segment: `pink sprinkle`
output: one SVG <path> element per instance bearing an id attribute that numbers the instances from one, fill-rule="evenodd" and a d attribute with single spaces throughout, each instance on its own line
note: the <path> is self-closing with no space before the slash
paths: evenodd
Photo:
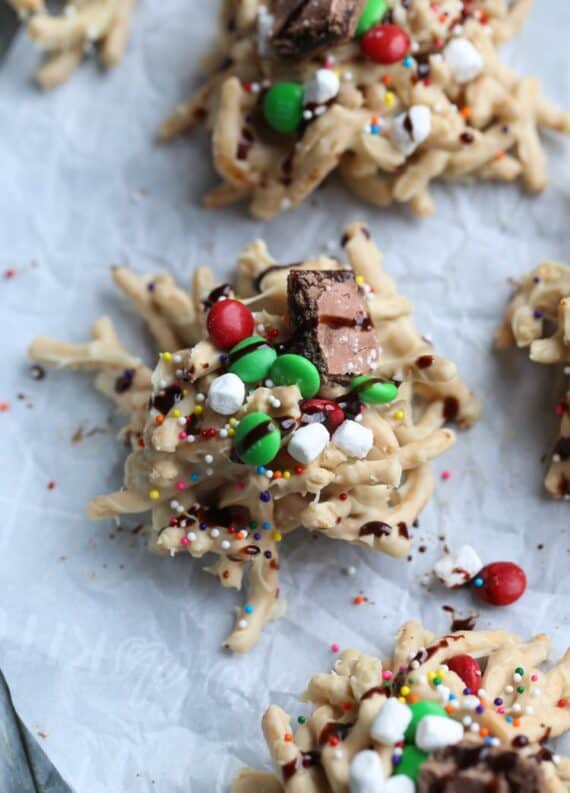
<path id="1" fill-rule="evenodd" d="M 187 433 L 183 431 L 181 432 L 180 432 L 178 437 L 182 440 L 186 440 L 187 438 Z"/>
<path id="2" fill-rule="evenodd" d="M 180 541 L 181 545 L 185 546 L 189 545 L 189 541 L 188 537 L 184 536 L 185 537 L 182 537 Z"/>
<path id="3" fill-rule="evenodd" d="M 504 707 L 501 707 L 497 709 L 497 713 L 502 714 L 504 714 L 506 711 Z"/>
<path id="4" fill-rule="evenodd" d="M 338 653 L 340 650 L 340 645 L 336 643 L 333 643 L 331 646 L 331 651 L 334 653 Z"/>
<path id="5" fill-rule="evenodd" d="M 536 682 L 537 682 L 539 678 L 538 673 L 537 675 L 536 673 L 531 676 L 531 681 Z"/>
<path id="6" fill-rule="evenodd" d="M 180 481 L 176 483 L 176 489 L 179 491 L 184 491 L 186 487 L 186 485 L 184 481 Z"/>
<path id="7" fill-rule="evenodd" d="M 449 480 L 451 477 L 451 472 L 448 470 L 444 470 L 441 475 L 441 479 L 445 481 Z"/>
<path id="8" fill-rule="evenodd" d="M 389 670 L 385 670 L 384 672 L 383 670 L 382 676 L 383 680 L 391 680 L 393 676 L 392 672 Z"/>

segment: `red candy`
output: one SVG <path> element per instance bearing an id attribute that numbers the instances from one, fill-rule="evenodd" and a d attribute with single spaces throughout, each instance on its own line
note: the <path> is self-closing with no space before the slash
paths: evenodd
<path id="1" fill-rule="evenodd" d="M 315 417 L 315 420 L 322 421 L 330 432 L 334 432 L 334 430 L 344 422 L 345 415 L 342 409 L 334 402 L 322 399 L 311 399 L 305 401 L 300 405 L 302 416 L 306 416 Z M 322 415 L 316 420 L 318 414 Z"/>
<path id="2" fill-rule="evenodd" d="M 410 50 L 411 44 L 410 38 L 406 32 L 398 26 L 391 24 L 382 24 L 373 28 L 364 35 L 361 40 L 361 49 L 365 56 L 378 63 L 383 64 L 392 64 L 404 59 Z"/>
<path id="3" fill-rule="evenodd" d="M 219 300 L 209 311 L 207 319 L 207 329 L 213 343 L 221 349 L 229 350 L 239 342 L 253 334 L 254 328 L 254 318 L 250 310 L 241 302 L 233 299 Z"/>
<path id="4" fill-rule="evenodd" d="M 476 577 L 474 581 L 476 592 L 482 600 L 492 605 L 503 606 L 509 605 L 515 602 L 524 594 L 527 584 L 526 576 L 523 570 L 517 565 L 511 562 L 496 562 L 485 566 Z"/>
<path id="5" fill-rule="evenodd" d="M 482 675 L 480 667 L 476 659 L 469 655 L 457 655 L 449 660 L 447 664 L 450 670 L 458 675 L 462 680 L 467 688 L 475 695 L 481 687 L 481 681 Z"/>

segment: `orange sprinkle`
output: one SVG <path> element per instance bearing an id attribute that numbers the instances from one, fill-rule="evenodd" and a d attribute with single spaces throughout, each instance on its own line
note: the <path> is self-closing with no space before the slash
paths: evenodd
<path id="1" fill-rule="evenodd" d="M 447 712 L 449 716 L 450 715 L 453 713 L 453 708 L 450 706 L 446 706 L 445 708 L 446 714 Z"/>
<path id="2" fill-rule="evenodd" d="M 370 120 L 370 123 L 373 125 L 378 125 L 380 124 L 380 120 L 379 117 L 375 116 L 372 116 Z"/>
<path id="3" fill-rule="evenodd" d="M 479 732 L 479 735 L 483 738 L 488 737 L 489 733 L 489 731 L 487 728 L 483 727 L 482 727 Z"/>
<path id="4" fill-rule="evenodd" d="M 393 81 L 393 79 L 392 75 L 388 74 L 382 78 L 382 83 L 387 86 L 391 85 Z"/>
<path id="5" fill-rule="evenodd" d="M 274 472 L 273 478 L 276 479 L 281 479 L 283 475 L 281 471 L 278 470 Z"/>
<path id="6" fill-rule="evenodd" d="M 161 415 L 159 415 L 155 417 L 155 424 L 160 425 L 162 425 L 164 422 L 164 417 Z"/>
<path id="7" fill-rule="evenodd" d="M 513 726 L 517 728 L 520 727 L 521 721 L 520 723 L 520 718 L 519 720 L 518 718 L 513 721 Z"/>
<path id="8" fill-rule="evenodd" d="M 420 701 L 420 700 L 419 696 L 415 695 L 409 695 L 407 699 L 408 699 L 408 704 L 414 704 Z"/>
<path id="9" fill-rule="evenodd" d="M 0 412 L 7 412 L 10 408 L 10 404 L 7 402 L 3 402 L 1 403 L 0 404 Z"/>
<path id="10" fill-rule="evenodd" d="M 285 733 L 283 737 L 283 739 L 287 742 L 292 742 L 293 740 L 293 735 L 290 733 Z"/>
<path id="11" fill-rule="evenodd" d="M 241 531 L 237 533 L 236 537 L 238 540 L 242 540 L 245 539 L 245 535 L 243 531 Z"/>
<path id="12" fill-rule="evenodd" d="M 495 158 L 496 160 L 500 160 L 504 158 L 506 155 L 506 153 L 503 149 L 495 154 Z"/>
<path id="13" fill-rule="evenodd" d="M 361 605 L 363 602 L 364 604 L 364 597 L 360 595 L 358 595 L 354 597 L 353 601 L 355 605 Z"/>
<path id="14" fill-rule="evenodd" d="M 461 116 L 465 119 L 469 118 L 471 114 L 471 108 L 468 106 L 463 106 L 459 111 Z"/>

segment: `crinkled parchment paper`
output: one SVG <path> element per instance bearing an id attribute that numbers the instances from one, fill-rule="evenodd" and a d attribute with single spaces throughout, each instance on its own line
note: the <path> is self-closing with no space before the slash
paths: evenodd
<path id="1" fill-rule="evenodd" d="M 197 81 L 199 56 L 214 35 L 215 3 L 196 0 L 141 0 L 126 61 L 105 78 L 87 63 L 66 87 L 43 96 L 28 81 L 37 55 L 21 36 L 0 71 L 0 401 L 11 405 L 0 417 L 0 662 L 21 715 L 63 774 L 79 793 L 207 793 L 224 790 L 237 767 L 267 758 L 258 722 L 269 701 L 304 713 L 296 698 L 311 673 L 330 667 L 332 641 L 373 651 L 388 648 L 394 631 L 406 617 L 419 617 L 436 632 L 450 625 L 443 603 L 470 610 L 471 595 L 422 587 L 421 579 L 440 552 L 443 536 L 453 545 L 469 540 L 486 561 L 509 559 L 522 563 L 530 579 L 525 599 L 507 610 L 481 609 L 480 626 L 501 625 L 524 633 L 550 631 L 559 653 L 570 641 L 570 505 L 549 502 L 543 494 L 541 456 L 556 433 L 556 374 L 527 363 L 524 355 L 500 356 L 491 353 L 491 337 L 509 293 L 508 281 L 547 257 L 570 259 L 570 148 L 566 140 L 548 138 L 551 188 L 535 200 L 511 185 L 483 185 L 437 189 L 438 215 L 420 222 L 401 211 L 376 211 L 360 205 L 334 183 L 297 210 L 265 226 L 247 218 L 240 208 L 213 215 L 200 208 L 197 198 L 214 179 L 203 137 L 159 149 L 152 139 L 157 124 Z M 124 339 L 142 354 L 149 344 L 141 323 L 111 290 L 107 267 L 127 263 L 140 270 L 166 268 L 186 282 L 194 265 L 212 263 L 221 277 L 230 271 L 241 245 L 263 235 L 279 260 L 294 261 L 338 239 L 343 223 L 363 218 L 386 253 L 386 266 L 417 305 L 418 323 L 445 355 L 460 363 L 465 376 L 485 402 L 484 418 L 437 467 L 452 471 L 421 518 L 412 559 L 397 561 L 300 532 L 285 543 L 281 584 L 289 602 L 286 618 L 268 628 L 250 656 L 233 658 L 220 649 L 236 599 L 189 558 L 155 559 L 148 555 L 134 522 L 122 528 L 88 522 L 83 511 L 88 497 L 119 485 L 123 453 L 112 437 L 118 423 L 87 377 L 49 372 L 45 381 L 33 381 L 24 360 L 27 343 L 39 332 L 80 341 L 93 320 L 106 311 L 116 321 Z M 550 97 L 570 107 L 570 3 L 542 0 L 522 34 L 505 51 L 510 64 L 541 76 Z M 361 591 L 370 601 L 355 607 L 351 599 Z M 352 577 L 341 573 L 350 564 L 357 569 Z"/>

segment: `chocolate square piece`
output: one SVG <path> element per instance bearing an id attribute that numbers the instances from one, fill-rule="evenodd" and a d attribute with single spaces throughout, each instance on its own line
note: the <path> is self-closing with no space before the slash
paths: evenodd
<path id="1" fill-rule="evenodd" d="M 524 757 L 519 751 L 476 744 L 462 743 L 456 746 L 451 746 L 433 755 L 422 765 L 417 789 L 419 793 L 508 793 L 543 793 L 545 789 L 544 778 L 539 765 L 534 759 Z"/>
<path id="2" fill-rule="evenodd" d="M 294 328 L 297 352 L 306 356 L 317 366 L 323 378 L 343 383 L 352 377 L 373 372 L 377 365 L 379 354 L 377 338 L 364 295 L 356 283 L 352 271 L 317 271 L 296 269 L 291 271 L 288 277 L 288 300 L 290 319 Z"/>
<path id="3" fill-rule="evenodd" d="M 365 0 L 277 0 L 275 10 L 275 19 L 270 39 L 272 46 L 281 57 L 302 59 L 314 54 L 325 48 L 351 40 L 365 5 Z"/>

